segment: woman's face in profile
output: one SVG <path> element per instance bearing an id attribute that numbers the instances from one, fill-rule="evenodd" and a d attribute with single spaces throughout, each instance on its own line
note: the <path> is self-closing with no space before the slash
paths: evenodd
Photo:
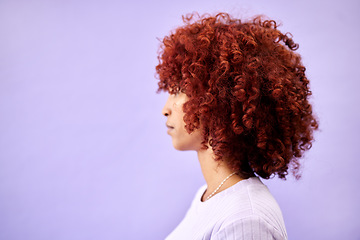
<path id="1" fill-rule="evenodd" d="M 202 136 L 201 138 L 201 132 L 198 128 L 190 134 L 186 131 L 185 127 L 185 123 L 183 119 L 184 115 L 183 108 L 183 104 L 187 102 L 189 97 L 184 93 L 180 92 L 176 94 L 170 94 L 168 98 L 162 111 L 162 114 L 167 117 L 166 125 L 168 130 L 168 134 L 172 137 L 172 142 L 175 149 L 180 150 L 193 150 L 198 151 L 201 147 Z"/>

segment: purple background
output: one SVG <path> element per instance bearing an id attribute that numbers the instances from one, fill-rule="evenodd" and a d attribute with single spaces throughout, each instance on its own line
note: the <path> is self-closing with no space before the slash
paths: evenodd
<path id="1" fill-rule="evenodd" d="M 360 239 L 359 221 L 360 207 L 359 182 L 359 144 L 360 122 L 359 103 L 360 1 L 303 1 L 206 0 L 166 1 L 35 1 L 1 0 L 0 7 L 0 240 L 9 240 L 150 239 L 163 239 L 181 220 L 197 189 L 204 181 L 194 152 L 179 152 L 173 149 L 165 128 L 165 118 L 160 114 L 167 94 L 155 94 L 157 86 L 154 67 L 157 63 L 158 37 L 162 38 L 172 29 L 182 24 L 181 15 L 192 11 L 205 12 L 227 11 L 237 16 L 249 16 L 262 13 L 283 23 L 281 30 L 291 32 L 298 43 L 311 83 L 315 111 L 321 120 L 321 129 L 316 135 L 316 142 L 304 159 L 303 178 L 297 182 L 291 176 L 288 181 L 274 180 L 265 181 L 281 206 L 290 239 Z"/>

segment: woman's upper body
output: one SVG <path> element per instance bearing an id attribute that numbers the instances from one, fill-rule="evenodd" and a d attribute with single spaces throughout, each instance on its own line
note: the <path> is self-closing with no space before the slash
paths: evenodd
<path id="1" fill-rule="evenodd" d="M 286 239 L 286 232 L 280 209 L 268 190 L 255 176 L 267 179 L 276 175 L 284 180 L 290 170 L 296 177 L 300 166 L 298 159 L 311 147 L 313 139 L 313 131 L 318 128 L 318 123 L 312 113 L 312 107 L 308 100 L 311 94 L 307 77 L 299 55 L 294 52 L 298 47 L 288 34 L 282 34 L 273 20 L 263 20 L 258 17 L 248 21 L 236 20 L 223 12 L 214 16 L 205 15 L 196 20 L 195 14 L 183 18 L 185 25 L 176 29 L 173 33 L 163 39 L 160 52 L 159 63 L 156 69 L 160 79 L 159 90 L 168 91 L 170 95 L 162 111 L 163 115 L 167 117 L 166 125 L 174 147 L 179 150 L 193 150 L 197 152 L 203 176 L 206 182 L 206 189 L 200 190 L 184 220 L 167 239 Z"/>
<path id="2" fill-rule="evenodd" d="M 217 194 L 208 200 L 203 202 L 201 199 L 207 186 L 205 185 L 199 189 L 185 217 L 177 227 L 165 240 L 181 240 L 185 239 L 202 240 L 226 239 L 227 240 L 247 240 L 251 239 L 274 240 L 282 240 L 287 238 L 285 226 L 280 208 L 266 186 L 256 177 L 252 177 L 241 181 Z"/>

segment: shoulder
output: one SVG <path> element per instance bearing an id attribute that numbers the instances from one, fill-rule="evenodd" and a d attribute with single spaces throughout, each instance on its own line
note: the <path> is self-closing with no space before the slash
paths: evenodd
<path id="1" fill-rule="evenodd" d="M 231 205 L 231 209 L 227 213 L 216 225 L 214 229 L 214 239 L 287 239 L 285 226 L 280 208 L 272 195 L 266 186 L 257 178 L 251 178 L 242 181 L 229 191 L 225 197 L 227 200 L 226 205 Z"/>
<path id="2" fill-rule="evenodd" d="M 256 214 L 246 216 L 238 215 L 233 215 L 224 220 L 219 227 L 217 231 L 214 231 L 211 237 L 212 240 L 222 239 L 233 240 L 261 239 L 266 240 L 287 240 L 286 230 L 284 233 L 283 231 L 267 221 L 262 217 Z"/>
<path id="3" fill-rule="evenodd" d="M 270 192 L 266 185 L 263 184 L 259 178 L 253 177 L 239 182 L 235 185 L 228 189 L 228 191 L 224 194 L 223 198 L 227 204 L 232 204 L 231 214 L 244 213 L 245 209 L 248 215 L 259 214 L 257 215 L 277 216 L 282 217 L 281 211 L 279 206 L 277 202 Z"/>

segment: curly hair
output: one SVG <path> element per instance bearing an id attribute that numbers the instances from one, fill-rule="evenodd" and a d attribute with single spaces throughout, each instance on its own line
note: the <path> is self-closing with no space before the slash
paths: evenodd
<path id="1" fill-rule="evenodd" d="M 283 34 L 277 29 L 278 25 L 274 20 L 264 20 L 260 15 L 246 21 L 232 18 L 228 13 L 200 16 L 195 13 L 183 16 L 184 26 L 178 27 L 173 33 L 163 38 L 159 52 L 159 64 L 155 67 L 159 79 L 158 92 L 162 90 L 174 94 L 180 91 L 185 93 L 190 99 L 183 105 L 185 128 L 189 133 L 200 128 L 203 134 L 202 146 L 206 149 L 209 144 L 214 152 L 215 160 L 226 161 L 231 168 L 237 171 L 245 178 L 256 175 L 266 179 L 276 175 L 284 180 L 290 169 L 295 177 L 299 179 L 299 159 L 307 149 L 311 149 L 313 138 L 313 131 L 318 128 L 318 122 L 312 112 L 312 107 L 308 100 L 311 93 L 300 55 L 294 52 L 298 47 L 289 33 Z"/>

